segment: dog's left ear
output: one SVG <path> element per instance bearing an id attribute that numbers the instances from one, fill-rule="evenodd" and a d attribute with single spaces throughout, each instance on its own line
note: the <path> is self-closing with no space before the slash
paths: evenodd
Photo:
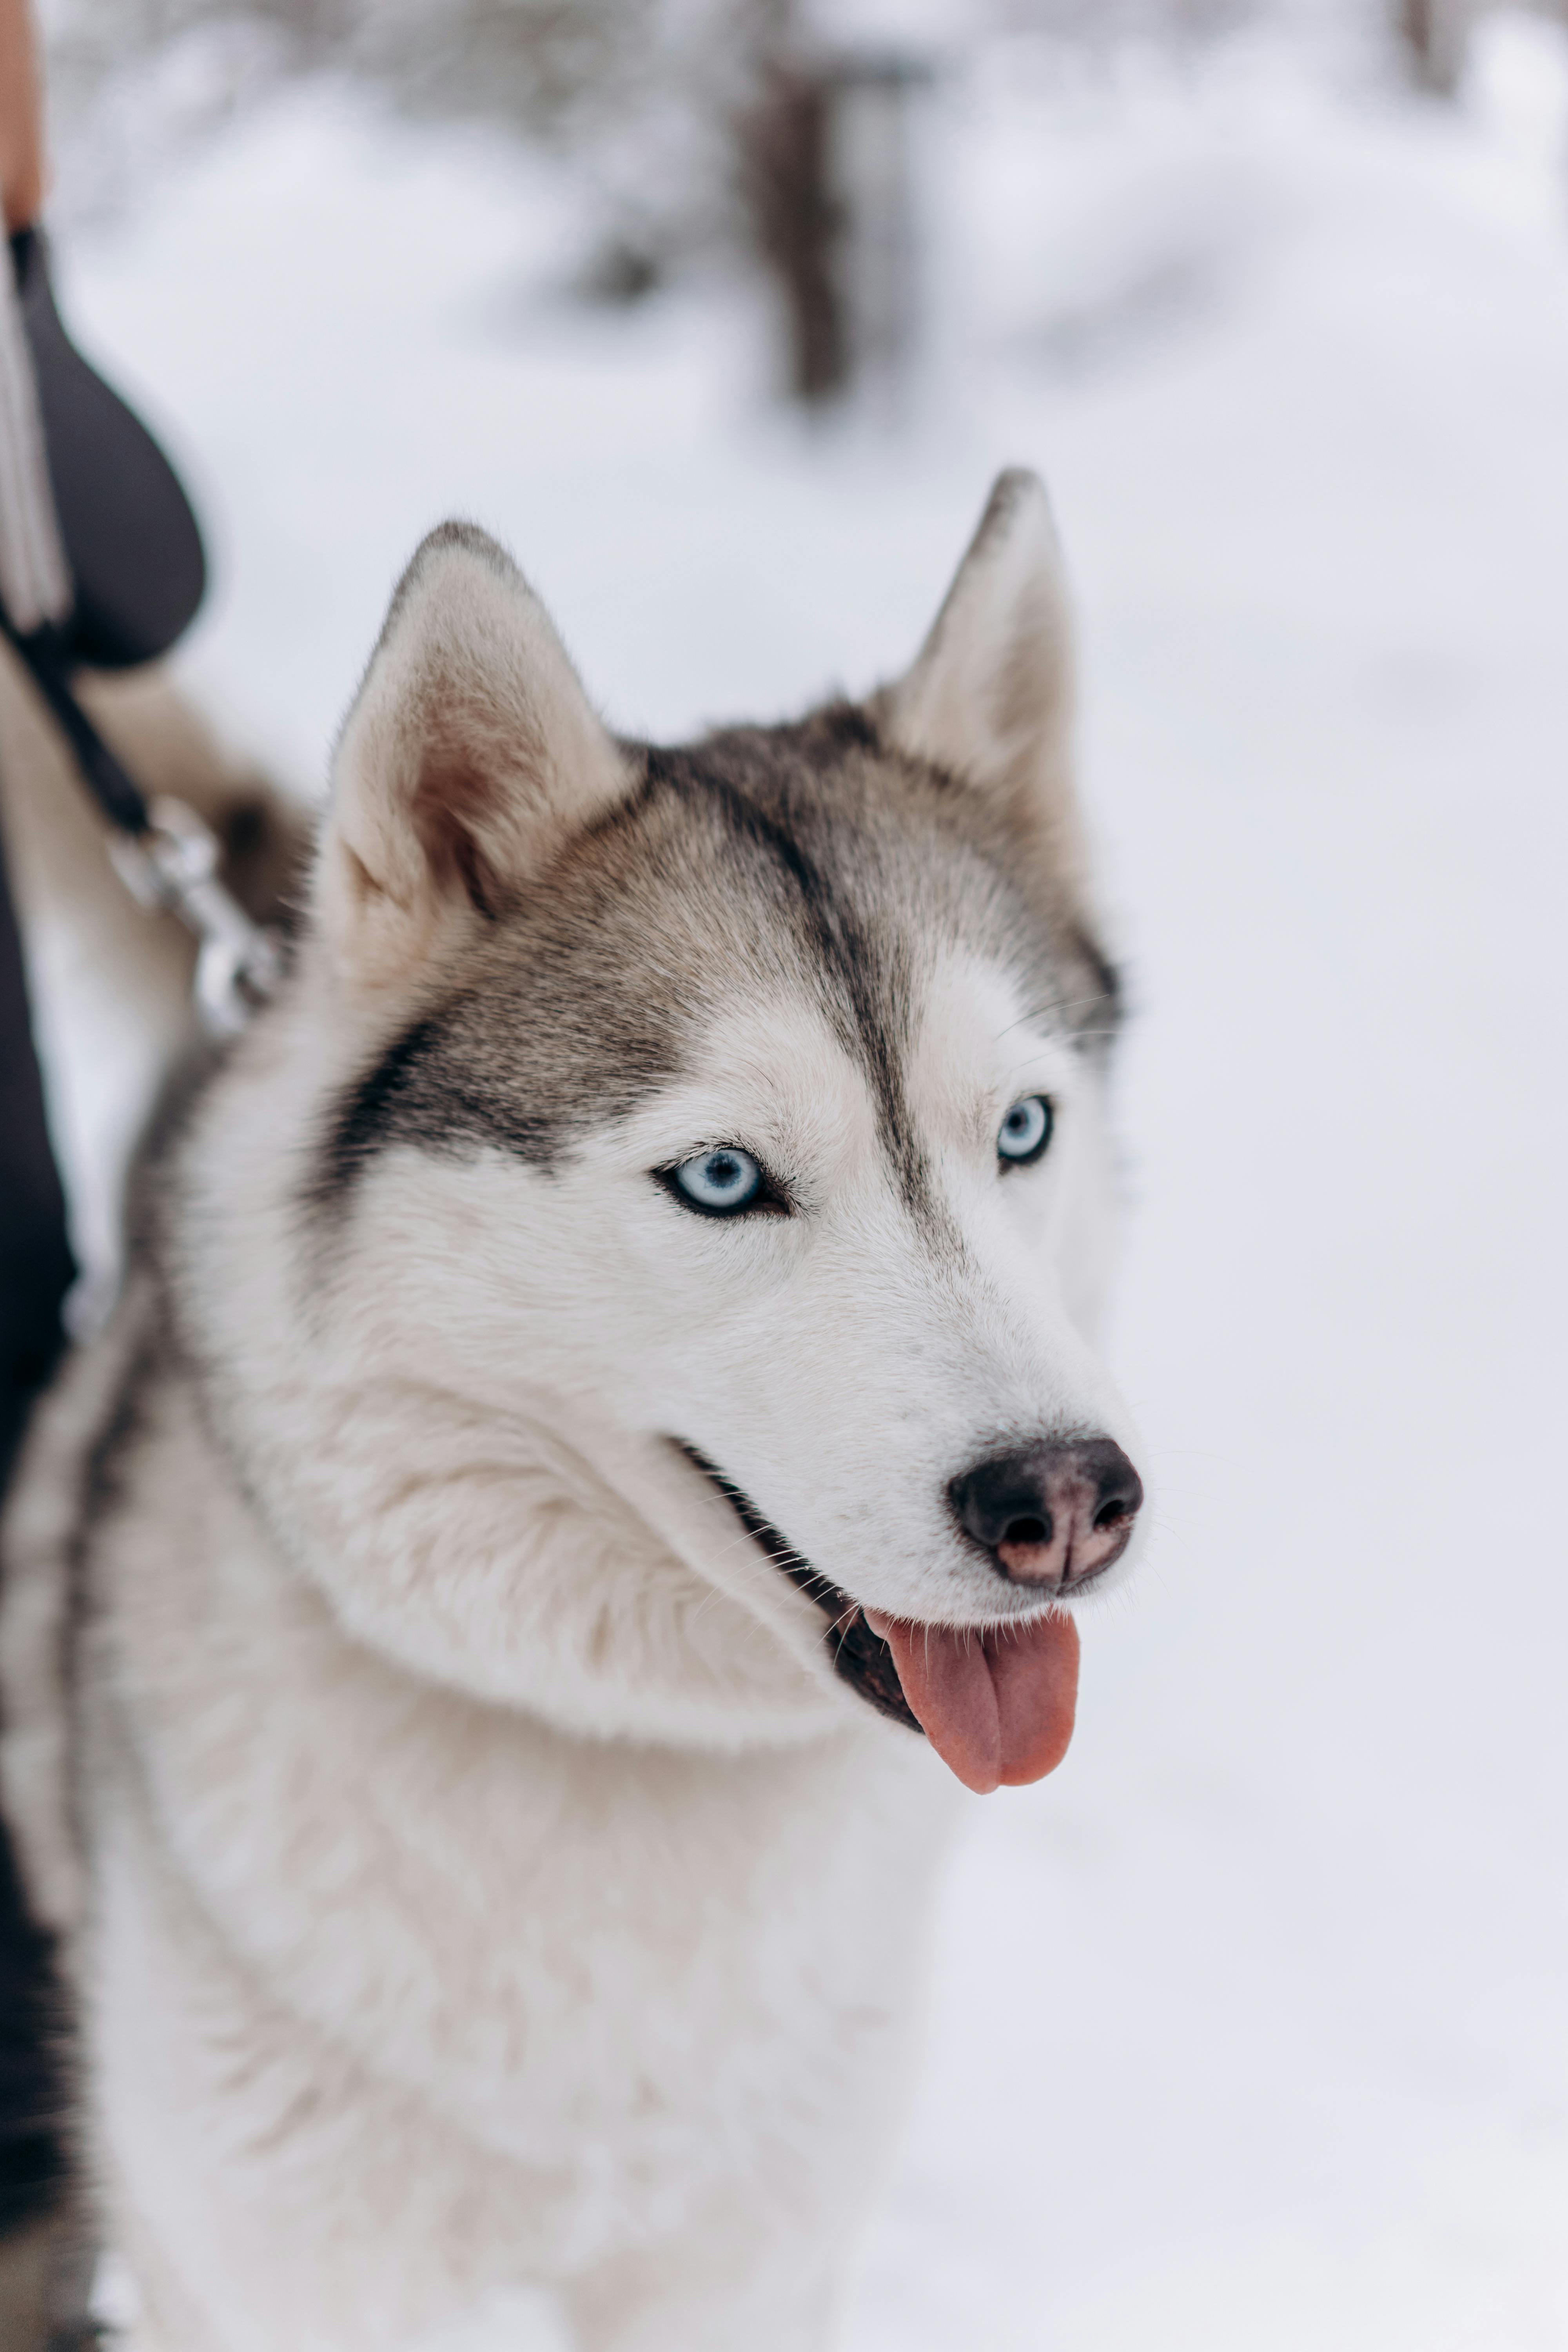
<path id="1" fill-rule="evenodd" d="M 913 668 L 876 698 L 873 707 L 884 735 L 896 747 L 942 770 L 998 807 L 1057 899 L 1087 912 L 1086 857 L 1072 780 L 1073 645 L 1063 564 L 1047 494 L 1037 475 L 1010 468 L 994 485 L 984 514 Z"/>
<path id="2" fill-rule="evenodd" d="M 318 914 L 346 979 L 373 989 L 412 981 L 525 894 L 567 840 L 623 797 L 631 780 L 620 754 L 591 707 L 547 613 L 503 550 L 476 527 L 449 522 L 429 534 L 405 573 L 340 741 L 317 876 Z"/>

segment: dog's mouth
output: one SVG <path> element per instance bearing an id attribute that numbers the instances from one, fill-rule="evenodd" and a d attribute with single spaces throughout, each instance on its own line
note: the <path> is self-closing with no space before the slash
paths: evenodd
<path id="1" fill-rule="evenodd" d="M 735 1484 L 695 1446 L 676 1439 L 678 1448 L 727 1501 L 746 1531 L 772 1562 L 816 1604 L 827 1621 L 825 1635 L 835 1670 L 880 1713 L 926 1737 L 962 1783 L 979 1793 L 1038 1780 L 1060 1763 L 1071 1738 L 1076 1703 L 1079 1644 L 1076 1625 L 1066 1616 L 1048 1614 L 993 1626 L 950 1627 L 901 1619 L 862 1606 L 813 1567 Z"/>

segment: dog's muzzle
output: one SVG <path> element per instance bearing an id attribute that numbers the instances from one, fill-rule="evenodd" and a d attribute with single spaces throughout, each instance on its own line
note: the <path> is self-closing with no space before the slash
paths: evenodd
<path id="1" fill-rule="evenodd" d="M 781 1571 L 820 1609 L 827 1621 L 826 1637 L 834 1669 L 881 1714 L 923 1736 L 922 1726 L 907 1703 L 889 1644 L 868 1625 L 858 1603 L 809 1564 L 773 1525 L 765 1519 L 745 1494 L 696 1447 L 679 1439 L 670 1441 L 728 1502 L 746 1532 Z"/>

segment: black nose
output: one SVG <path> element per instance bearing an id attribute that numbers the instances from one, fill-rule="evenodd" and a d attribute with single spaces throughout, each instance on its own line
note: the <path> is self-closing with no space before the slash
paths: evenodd
<path id="1" fill-rule="evenodd" d="M 1125 1549 L 1144 1496 L 1141 1478 L 1122 1449 L 1108 1437 L 1044 1442 L 984 1460 L 950 1482 L 949 1501 L 961 1528 L 1011 1580 L 1062 1591 L 1078 1588 L 1112 1565 Z"/>

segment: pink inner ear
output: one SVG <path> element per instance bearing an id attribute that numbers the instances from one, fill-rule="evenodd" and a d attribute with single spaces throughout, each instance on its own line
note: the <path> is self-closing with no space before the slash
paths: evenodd
<path id="1" fill-rule="evenodd" d="M 485 775 L 465 748 L 437 742 L 427 748 L 413 798 L 411 813 L 415 832 L 435 880 L 441 886 L 459 885 L 475 909 L 488 919 L 496 917 L 506 896 L 501 880 L 483 845 L 484 835 L 497 831 L 498 803 L 505 788 Z"/>

